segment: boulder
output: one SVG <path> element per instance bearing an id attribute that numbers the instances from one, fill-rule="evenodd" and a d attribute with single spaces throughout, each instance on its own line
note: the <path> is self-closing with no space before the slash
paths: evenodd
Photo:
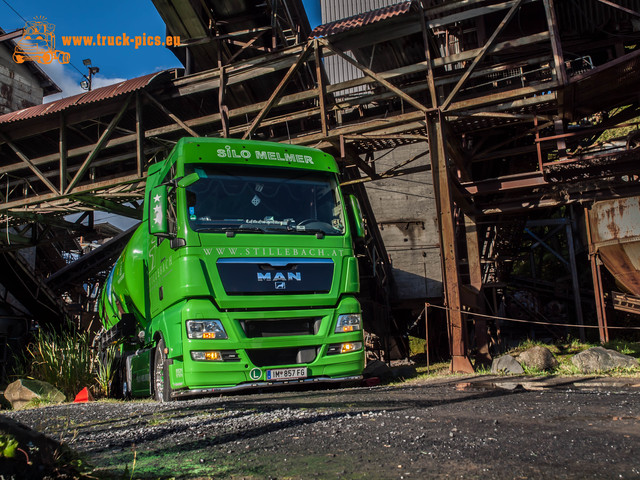
<path id="1" fill-rule="evenodd" d="M 524 371 L 521 365 L 510 355 L 504 355 L 493 360 L 491 370 L 491 374 L 500 374 L 504 373 L 511 374 L 523 374 Z"/>
<path id="2" fill-rule="evenodd" d="M 385 382 L 389 381 L 393 379 L 393 374 L 390 367 L 383 362 L 379 360 L 374 360 L 368 362 L 363 372 L 364 379 L 365 378 L 379 377 L 381 381 Z"/>
<path id="3" fill-rule="evenodd" d="M 52 403 L 63 403 L 66 399 L 64 394 L 47 382 L 29 379 L 19 379 L 7 386 L 4 393 L 5 398 L 11 403 L 13 409 L 21 409 L 28 403 L 35 398 L 45 399 Z"/>
<path id="4" fill-rule="evenodd" d="M 551 370 L 557 367 L 559 363 L 549 349 L 543 346 L 534 346 L 521 353 L 517 359 L 519 363 L 529 368 L 534 368 L 540 370 Z"/>
<path id="5" fill-rule="evenodd" d="M 570 361 L 583 373 L 605 372 L 617 368 L 629 368 L 638 367 L 638 361 L 633 357 L 618 352 L 614 350 L 606 349 L 602 347 L 593 347 L 573 356 Z"/>

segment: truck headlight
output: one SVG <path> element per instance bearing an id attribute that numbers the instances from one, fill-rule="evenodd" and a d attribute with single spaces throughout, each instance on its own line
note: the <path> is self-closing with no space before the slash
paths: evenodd
<path id="1" fill-rule="evenodd" d="M 220 321 L 218 320 L 189 320 L 186 323 L 187 333 L 188 339 L 227 339 L 228 337 Z"/>
<path id="2" fill-rule="evenodd" d="M 349 342 L 347 343 L 337 344 L 333 344 L 329 345 L 327 351 L 327 355 L 332 355 L 348 353 L 358 351 L 362 349 L 362 342 Z"/>
<path id="3" fill-rule="evenodd" d="M 340 316 L 339 314 L 335 330 L 335 333 L 352 332 L 361 330 L 361 314 L 345 314 Z"/>
<path id="4" fill-rule="evenodd" d="M 192 360 L 197 361 L 224 361 L 221 352 L 217 351 L 192 351 L 191 354 Z"/>

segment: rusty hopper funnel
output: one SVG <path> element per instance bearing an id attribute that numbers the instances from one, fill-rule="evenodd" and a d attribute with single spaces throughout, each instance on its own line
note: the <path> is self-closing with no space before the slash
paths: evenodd
<path id="1" fill-rule="evenodd" d="M 595 250 L 599 253 L 603 263 L 615 278 L 618 284 L 633 295 L 640 296 L 640 197 L 630 197 L 596 202 L 589 213 L 589 221 L 592 239 Z"/>

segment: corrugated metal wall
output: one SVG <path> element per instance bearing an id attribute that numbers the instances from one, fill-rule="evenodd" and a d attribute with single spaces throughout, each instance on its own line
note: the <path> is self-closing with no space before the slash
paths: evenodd
<path id="1" fill-rule="evenodd" d="M 398 3 L 398 0 L 321 0 L 321 7 L 322 23 L 324 24 L 332 22 L 373 10 Z M 331 84 L 363 77 L 362 73 L 357 69 L 343 60 L 335 56 L 325 59 L 325 64 Z M 356 95 L 360 92 L 368 91 L 369 87 L 365 86 L 338 92 L 336 96 L 340 97 Z"/>

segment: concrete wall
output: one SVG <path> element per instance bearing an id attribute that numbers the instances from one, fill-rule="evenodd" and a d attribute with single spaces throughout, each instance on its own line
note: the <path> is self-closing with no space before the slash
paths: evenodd
<path id="1" fill-rule="evenodd" d="M 425 172 L 406 176 L 367 183 L 366 189 L 392 263 L 397 300 L 408 301 L 442 296 L 442 278 L 435 202 L 431 172 Z M 322 22 L 326 23 L 398 3 L 398 0 L 321 0 Z M 380 173 L 428 149 L 426 142 L 403 146 L 392 150 L 376 152 L 376 171 Z M 361 77 L 362 73 L 338 57 L 333 56 L 325 60 L 325 67 L 331 83 L 335 83 Z M 407 167 L 412 167 L 430 162 L 427 154 Z M 352 94 L 370 87 L 360 87 L 347 92 Z"/>
<path id="2" fill-rule="evenodd" d="M 366 183 L 366 189 L 393 267 L 393 275 L 397 290 L 397 300 L 407 300 L 442 297 L 442 280 L 436 210 L 431 174 L 429 171 L 395 178 Z M 376 153 L 376 171 L 380 173 L 427 150 L 427 143 L 423 142 L 399 147 L 395 149 Z M 429 154 L 408 165 L 412 167 L 429 163 Z"/>
<path id="3" fill-rule="evenodd" d="M 35 105 L 42 104 L 43 96 L 43 90 L 39 85 L 39 81 L 31 71 L 23 64 L 18 64 L 14 62 L 12 57 L 13 51 L 9 48 L 10 44 L 0 44 L 0 114 L 4 114 L 12 111 L 19 110 Z"/>

